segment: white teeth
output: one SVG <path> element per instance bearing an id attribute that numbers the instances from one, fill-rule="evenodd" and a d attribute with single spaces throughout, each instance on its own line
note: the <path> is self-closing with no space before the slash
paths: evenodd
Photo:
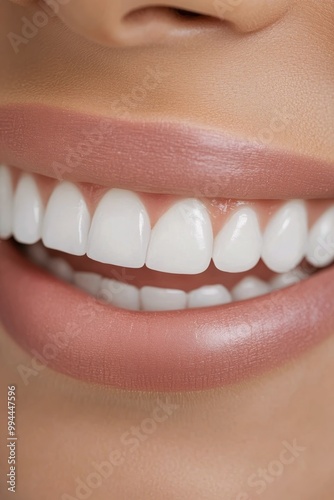
<path id="1" fill-rule="evenodd" d="M 88 233 L 90 225 L 90 217 L 86 203 L 82 194 L 76 186 L 68 182 L 63 182 L 56 187 L 51 196 L 48 203 L 45 215 L 43 227 L 43 242 L 45 246 L 52 249 L 62 251 L 74 255 L 81 256 L 86 253 Z"/>
<path id="2" fill-rule="evenodd" d="M 182 310 L 188 308 L 201 308 L 224 305 L 233 301 L 239 301 L 254 298 L 291 285 L 297 283 L 309 275 L 301 269 L 296 269 L 291 272 L 274 277 L 269 284 L 255 277 L 245 277 L 231 292 L 221 284 L 204 286 L 187 293 L 181 290 L 169 289 L 147 286 L 140 289 L 132 285 L 103 277 L 95 273 L 83 272 L 74 272 L 71 266 L 64 260 L 60 258 L 51 258 L 46 252 L 43 246 L 38 244 L 27 247 L 27 253 L 32 260 L 48 270 L 53 274 L 64 281 L 71 283 L 92 296 L 122 309 L 136 311 L 142 310 L 147 311 L 163 311 Z"/>
<path id="3" fill-rule="evenodd" d="M 198 289 L 192 291 L 188 293 L 188 308 L 196 308 L 214 306 L 222 305 L 231 302 L 232 298 L 230 293 L 224 286 L 220 285 L 212 285 L 208 286 L 204 286 Z"/>
<path id="4" fill-rule="evenodd" d="M 217 268 L 223 271 L 233 273 L 244 272 L 249 270 L 256 266 L 260 260 L 262 247 L 262 237 L 257 216 L 253 209 L 249 208 L 242 208 L 232 215 L 230 219 L 224 226 L 215 239 L 213 255 L 213 260 Z"/>
<path id="5" fill-rule="evenodd" d="M 302 260 L 305 255 L 308 231 L 308 220 L 306 207 L 303 201 L 295 200 L 285 204 L 275 215 L 268 224 L 264 236 L 262 258 L 266 265 L 274 272 L 283 273 L 290 271 L 296 267 Z"/>
<path id="6" fill-rule="evenodd" d="M 331 263 L 334 259 L 334 207 L 332 207 L 324 213 L 312 228 L 309 236 L 307 252 L 306 256 L 308 261 L 309 262 L 316 267 L 325 267 Z"/>
<path id="7" fill-rule="evenodd" d="M 94 273 L 80 272 L 74 272 L 74 283 L 77 287 L 91 295 L 97 297 L 101 289 L 102 285 L 102 277 L 99 275 Z"/>
<path id="8" fill-rule="evenodd" d="M 50 259 L 47 266 L 49 271 L 57 277 L 62 280 L 71 283 L 73 282 L 74 274 L 73 270 L 69 264 L 64 260 L 60 258 L 53 258 L 51 259 Z"/>
<path id="9" fill-rule="evenodd" d="M 18 242 L 33 246 L 41 239 L 47 248 L 78 256 L 87 255 L 92 259 L 102 263 L 131 268 L 147 267 L 158 272 L 189 275 L 200 274 L 207 270 L 212 260 L 216 268 L 224 272 L 237 273 L 247 272 L 255 267 L 261 258 L 268 268 L 279 275 L 268 284 L 251 277 L 241 281 L 233 291 L 233 299 L 254 296 L 295 283 L 302 279 L 295 270 L 305 257 L 314 266 L 320 268 L 331 264 L 334 260 L 334 206 L 328 209 L 314 224 L 308 235 L 308 213 L 306 203 L 302 200 L 293 200 L 285 203 L 270 219 L 262 237 L 258 216 L 253 205 L 240 203 L 214 239 L 211 219 L 205 204 L 199 200 L 191 198 L 176 202 L 157 221 L 152 230 L 148 212 L 138 194 L 122 189 L 111 189 L 101 198 L 92 220 L 85 199 L 81 191 L 75 184 L 68 182 L 57 183 L 50 197 L 45 210 L 35 177 L 24 173 L 20 174 L 15 192 L 12 171 L 7 167 L 0 164 L 0 238 L 10 238 L 12 234 Z M 231 294 L 221 285 L 202 287 L 187 294 L 187 307 L 201 307 L 225 303 L 231 300 Z M 178 296 L 183 307 L 184 292 L 177 290 L 166 290 L 145 286 L 145 297 L 156 290 L 152 308 L 159 307 L 159 300 L 166 301 L 166 308 L 175 308 L 174 302 Z M 101 277 L 93 276 L 89 273 L 76 273 L 75 282 L 77 286 L 94 295 L 99 292 Z M 134 309 L 138 309 L 138 294 L 130 284 L 120 290 L 117 298 L 113 293 L 113 303 L 127 304 Z M 49 258 L 33 248 L 29 253 L 32 260 L 47 268 Z M 54 265 L 59 275 L 67 273 L 57 269 L 62 266 Z M 115 286 L 110 279 L 107 292 Z M 217 283 L 223 282 L 218 276 Z"/>
<path id="10" fill-rule="evenodd" d="M 140 294 L 139 289 L 134 286 L 119 282 L 115 280 L 107 279 L 103 279 L 102 282 L 101 289 L 99 294 L 99 298 L 103 299 L 109 303 L 113 304 L 114 306 L 130 310 L 140 310 Z"/>
<path id="11" fill-rule="evenodd" d="M 296 284 L 307 277 L 308 277 L 307 273 L 304 273 L 302 270 L 296 269 L 290 272 L 278 275 L 273 278 L 270 283 L 273 290 L 279 290 Z"/>
<path id="12" fill-rule="evenodd" d="M 272 290 L 269 284 L 255 277 L 245 277 L 241 282 L 236 285 L 232 291 L 232 295 L 234 300 L 245 300 L 253 298 L 269 293 Z"/>
<path id="13" fill-rule="evenodd" d="M 207 269 L 211 261 L 213 244 L 213 236 L 211 222 L 205 206 L 195 199 L 188 199 L 179 202 L 172 206 L 159 220 L 153 228 L 147 256 L 146 264 L 148 268 L 159 271 L 168 273 L 191 274 L 201 273 Z"/>
<path id="14" fill-rule="evenodd" d="M 12 225 L 13 203 L 13 186 L 12 177 L 10 171 L 7 166 L 0 165 L 0 238 L 6 239 L 10 237 L 12 233 Z"/>
<path id="15" fill-rule="evenodd" d="M 185 309 L 187 305 L 187 293 L 183 291 L 179 290 L 171 289 L 165 289 L 147 286 L 142 288 L 140 292 L 142 309 L 146 311 L 167 311 Z"/>
<path id="16" fill-rule="evenodd" d="M 13 233 L 16 240 L 21 243 L 28 244 L 33 244 L 40 240 L 42 233 L 43 214 L 44 212 L 43 205 L 36 182 L 32 176 L 28 175 L 22 175 L 17 186 L 14 198 L 13 227 Z"/>
<path id="17" fill-rule="evenodd" d="M 135 194 L 129 191 L 118 189 L 113 189 L 106 193 L 100 202 L 95 212 L 89 234 L 88 249 L 87 255 L 94 260 L 104 263 L 133 268 L 141 268 L 145 263 L 147 249 L 151 231 L 150 226 L 150 221 L 146 210 L 139 197 Z"/>

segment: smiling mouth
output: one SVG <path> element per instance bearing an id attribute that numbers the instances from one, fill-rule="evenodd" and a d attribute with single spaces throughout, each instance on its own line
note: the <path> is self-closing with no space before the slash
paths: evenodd
<path id="1" fill-rule="evenodd" d="M 48 364 L 53 368 L 84 380 L 126 388 L 157 390 L 193 390 L 213 387 L 232 382 L 277 365 L 329 335 L 334 324 L 330 295 L 333 291 L 334 233 L 334 200 L 330 198 L 332 188 L 321 191 L 324 178 L 308 189 L 305 198 L 267 199 L 209 197 L 200 192 L 194 196 L 149 192 L 94 184 L 82 178 L 82 169 L 78 170 L 78 179 L 60 180 L 41 174 L 40 168 L 22 169 L 2 165 L 0 169 L 0 239 L 13 239 L 0 245 L 0 284 L 5 291 L 0 300 L 1 318 L 9 332 L 29 351 L 43 353 L 47 344 L 57 345 L 55 332 L 66 332 L 66 325 L 75 323 L 80 329 L 78 336 L 67 338 L 66 349 L 59 348 Z M 82 304 L 94 317 L 90 323 L 82 312 Z M 287 193 L 298 192 L 298 183 L 294 181 L 294 186 L 287 186 Z M 239 144 L 234 150 L 235 157 L 245 154 Z M 255 181 L 248 191 L 258 192 Z M 142 173 L 149 179 L 152 171 Z M 238 191 L 247 192 L 244 185 Z"/>
<path id="2" fill-rule="evenodd" d="M 96 298 L 121 308 L 130 310 L 161 311 L 224 305 L 231 302 L 254 298 L 299 282 L 332 263 L 334 259 L 334 201 L 254 201 L 184 198 L 172 196 L 142 194 L 120 189 L 107 189 L 96 186 L 61 182 L 2 166 L 0 170 L 0 183 L 3 189 L 0 232 L 2 238 L 13 236 L 16 241 L 25 245 L 24 252 L 33 262 L 70 284 L 74 285 Z"/>

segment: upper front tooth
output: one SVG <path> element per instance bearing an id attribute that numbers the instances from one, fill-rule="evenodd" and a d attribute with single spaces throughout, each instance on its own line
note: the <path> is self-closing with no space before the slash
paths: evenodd
<path id="1" fill-rule="evenodd" d="M 144 267 L 148 244 L 151 230 L 149 217 L 145 208 L 139 197 L 130 191 L 118 189 L 112 189 L 106 193 L 99 203 L 94 215 L 89 236 L 87 255 L 91 258 L 100 262 L 110 264 L 135 268 Z"/>
<path id="2" fill-rule="evenodd" d="M 43 242 L 46 247 L 79 256 L 86 254 L 88 233 L 90 225 L 90 215 L 84 198 L 81 192 L 74 184 L 67 182 L 63 182 L 56 187 L 51 196 L 48 203 L 45 215 L 43 227 Z"/>
<path id="3" fill-rule="evenodd" d="M 304 202 L 299 200 L 295 200 L 285 204 L 275 215 L 269 223 L 265 232 L 263 245 L 262 258 L 266 265 L 273 271 L 279 273 L 285 273 L 295 268 L 302 260 L 305 255 L 308 232 L 308 219 L 306 207 Z"/>
<path id="4" fill-rule="evenodd" d="M 163 272 L 185 274 L 196 274 L 205 271 L 211 262 L 213 243 L 213 236 L 211 222 L 205 206 L 195 199 L 187 199 L 174 204 L 158 221 L 153 229 L 147 255 L 146 265 L 151 269 Z"/>
<path id="5" fill-rule="evenodd" d="M 218 269 L 226 272 L 235 273 L 248 271 L 257 265 L 261 257 L 262 243 L 262 237 L 257 216 L 253 209 L 245 207 L 237 211 L 224 226 L 215 239 L 213 255 L 213 261 Z"/>
<path id="6" fill-rule="evenodd" d="M 12 233 L 12 227 L 13 205 L 13 188 L 12 177 L 9 168 L 0 164 L 0 237 L 5 239 L 10 237 Z"/>
<path id="7" fill-rule="evenodd" d="M 334 258 L 334 207 L 332 207 L 324 213 L 312 228 L 309 236 L 307 254 L 307 260 L 316 267 L 324 267 L 330 264 Z"/>
<path id="8" fill-rule="evenodd" d="M 17 186 L 14 198 L 13 232 L 15 238 L 18 242 L 26 244 L 33 244 L 40 240 L 42 234 L 43 212 L 44 212 L 42 200 L 36 183 L 34 179 L 31 175 L 22 175 Z"/>

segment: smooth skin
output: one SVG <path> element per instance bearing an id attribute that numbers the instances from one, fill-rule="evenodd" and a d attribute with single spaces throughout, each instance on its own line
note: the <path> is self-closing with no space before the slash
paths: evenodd
<path id="1" fill-rule="evenodd" d="M 41 7 L 36 1 L 0 2 L 0 104 L 33 102 L 44 103 L 107 116 L 122 116 L 125 111 L 135 118 L 170 118 L 218 128 L 248 138 L 260 139 L 295 152 L 334 162 L 334 0 L 229 0 L 216 3 L 210 0 L 169 0 L 162 4 L 217 18 L 180 19 L 166 16 L 166 11 L 133 12 L 140 7 L 156 7 L 159 3 L 152 0 L 63 0 L 58 12 L 26 42 L 14 43 L 10 32 L 22 36 L 23 18 L 30 20 Z M 32 363 L 32 354 L 23 352 L 0 327 L 0 427 L 1 431 L 0 464 L 8 460 L 5 444 L 7 385 L 16 384 L 19 463 L 16 499 L 21 500 L 52 500 L 76 498 L 77 477 L 91 485 L 87 498 L 98 500 L 186 500 L 245 500 L 259 498 L 270 500 L 331 500 L 334 496 L 334 335 L 315 349 L 278 370 L 239 385 L 201 393 L 169 395 L 129 393 L 84 384 Z M 134 89 L 142 86 L 149 67 L 162 73 L 161 83 L 145 93 L 145 99 L 135 101 L 130 97 Z M 7 467 L 0 466 L 0 495 L 2 499 L 13 498 L 5 486 Z M 93 474 L 100 463 L 106 462 L 103 481 Z M 278 129 L 273 124 L 283 113 L 285 126 Z M 125 106 L 120 109 L 110 104 L 121 97 Z M 24 382 L 22 366 L 33 369 Z M 223 13 L 225 20 L 217 19 Z"/>

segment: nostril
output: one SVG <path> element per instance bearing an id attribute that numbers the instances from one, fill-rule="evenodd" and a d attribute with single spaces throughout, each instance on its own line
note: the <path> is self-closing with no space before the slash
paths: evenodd
<path id="1" fill-rule="evenodd" d="M 181 18 L 192 19 L 200 17 L 205 17 L 200 14 L 196 12 L 183 9 L 172 9 L 175 10 L 175 14 L 181 17 Z"/>
<path id="2" fill-rule="evenodd" d="M 151 6 L 129 11 L 122 20 L 123 30 L 123 43 L 130 45 L 144 45 L 154 43 L 164 42 L 169 39 L 175 39 L 193 34 L 198 34 L 199 30 L 207 29 L 217 27 L 222 21 L 208 15 L 204 15 L 190 10 L 161 6 Z"/>
<path id="3" fill-rule="evenodd" d="M 195 21 L 207 19 L 214 19 L 207 16 L 205 16 L 193 11 L 184 9 L 173 8 L 171 7 L 158 6 L 154 7 L 146 7 L 134 10 L 128 13 L 123 20 L 128 23 L 146 25 L 153 23 L 170 23 Z"/>

